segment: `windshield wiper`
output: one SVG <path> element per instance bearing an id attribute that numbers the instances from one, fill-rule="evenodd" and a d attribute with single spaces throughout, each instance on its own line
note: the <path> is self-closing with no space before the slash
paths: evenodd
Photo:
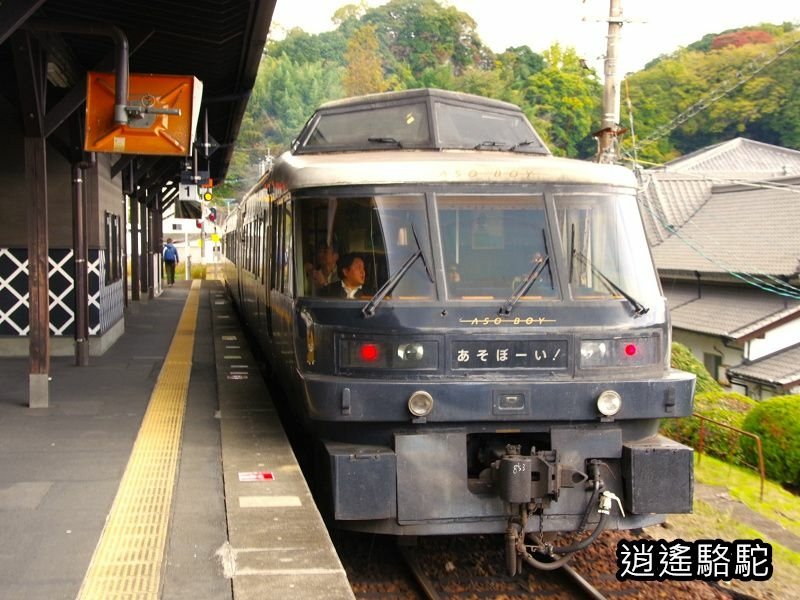
<path id="1" fill-rule="evenodd" d="M 546 255 L 542 262 L 536 264 L 528 274 L 524 281 L 521 282 L 497 313 L 501 315 L 509 315 L 521 297 L 526 294 L 529 289 L 537 280 L 546 266 L 549 264 L 550 256 Z"/>
<path id="2" fill-rule="evenodd" d="M 550 273 L 551 289 L 553 285 L 552 271 L 549 264 L 550 260 L 546 233 L 543 228 L 542 233 L 544 241 L 544 248 L 546 253 L 541 262 L 536 262 L 526 277 L 515 289 L 502 307 L 499 309 L 498 314 L 503 315 L 509 315 L 521 297 L 526 295 L 531 286 L 537 281 L 543 271 L 546 265 Z"/>
<path id="3" fill-rule="evenodd" d="M 403 147 L 401 143 L 397 139 L 393 137 L 369 137 L 368 140 L 370 142 L 385 144 L 390 144 L 394 145 L 398 148 L 402 149 Z"/>
<path id="4" fill-rule="evenodd" d="M 487 140 L 481 142 L 474 146 L 473 150 L 479 150 L 483 148 L 496 148 L 506 146 L 509 144 L 505 143 L 492 140 Z"/>
<path id="5" fill-rule="evenodd" d="M 377 307 L 384 298 L 387 295 L 392 291 L 417 259 L 421 258 L 427 275 L 432 284 L 435 281 L 417 236 L 413 223 L 411 225 L 412 233 L 418 250 L 412 254 L 403 264 L 383 285 L 362 309 L 362 313 L 365 318 L 374 316 Z"/>
<path id="6" fill-rule="evenodd" d="M 573 258 L 577 257 L 586 265 L 590 268 L 592 272 L 602 280 L 611 290 L 624 297 L 630 303 L 634 310 L 634 317 L 639 317 L 649 312 L 649 308 L 645 307 L 644 305 L 622 289 L 595 266 L 592 263 L 587 257 L 573 247 L 572 248 L 572 258 L 570 262 L 572 267 Z"/>
<path id="7" fill-rule="evenodd" d="M 538 144 L 538 140 L 525 140 L 514 145 L 509 149 L 512 151 L 517 150 L 518 148 L 535 144 Z"/>

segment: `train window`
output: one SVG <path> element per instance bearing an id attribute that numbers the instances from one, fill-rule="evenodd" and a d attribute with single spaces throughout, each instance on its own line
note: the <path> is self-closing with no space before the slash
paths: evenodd
<path id="1" fill-rule="evenodd" d="M 370 297 L 385 283 L 400 272 L 409 263 L 407 270 L 399 277 L 386 299 L 405 301 L 431 299 L 435 296 L 430 245 L 425 208 L 425 197 L 421 194 L 323 197 L 298 200 L 298 253 L 302 255 L 304 277 L 302 283 L 298 281 L 300 293 L 307 296 L 339 296 L 342 291 L 342 262 L 354 255 L 362 261 L 365 273 L 364 282 L 356 297 Z"/>
<path id="2" fill-rule="evenodd" d="M 282 241 L 283 241 L 280 258 L 281 264 L 281 285 L 280 289 L 286 294 L 293 295 L 293 272 L 292 267 L 293 247 L 293 235 L 291 205 L 287 201 L 283 206 L 283 224 L 284 232 Z"/>
<path id="3" fill-rule="evenodd" d="M 511 146 L 516 146 L 518 151 L 542 154 L 549 154 L 547 148 L 533 129 L 523 114 L 492 112 L 484 107 L 474 108 L 437 102 L 434 105 L 439 139 L 442 147 L 471 148 L 482 145 L 488 148 L 498 145 L 507 149 Z"/>
<path id="4" fill-rule="evenodd" d="M 305 140 L 304 149 L 311 152 L 325 150 L 350 148 L 355 149 L 378 148 L 393 149 L 399 147 L 417 147 L 430 145 L 430 136 L 427 111 L 424 101 L 416 103 L 377 107 L 372 105 L 345 112 L 323 114 Z"/>
<path id="5" fill-rule="evenodd" d="M 272 212 L 271 217 L 271 221 L 274 233 L 271 240 L 270 257 L 271 257 L 269 281 L 272 289 L 279 289 L 280 285 L 278 276 L 279 270 L 279 250 L 282 246 L 282 235 L 283 231 L 280 219 L 282 212 L 278 203 L 272 203 L 271 208 Z"/>
<path id="6" fill-rule="evenodd" d="M 635 197 L 616 195 L 565 194 L 555 196 L 557 217 L 561 240 L 568 263 L 570 288 L 574 299 L 597 300 L 629 297 L 645 305 L 651 304 L 660 295 L 656 277 Z"/>
<path id="7" fill-rule="evenodd" d="M 443 258 L 445 265 L 448 296 L 453 299 L 492 300 L 507 299 L 524 283 L 530 273 L 543 262 L 548 253 L 547 227 L 543 197 L 538 195 L 439 195 L 436 201 L 441 233 Z M 541 274 L 520 300 L 527 301 L 553 297 L 558 294 L 553 280 L 552 261 L 541 270 Z"/>

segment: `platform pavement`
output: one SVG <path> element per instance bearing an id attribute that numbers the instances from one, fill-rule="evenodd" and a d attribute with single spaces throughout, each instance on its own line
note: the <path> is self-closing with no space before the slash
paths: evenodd
<path id="1" fill-rule="evenodd" d="M 190 282 L 179 282 L 157 298 L 126 312 L 126 332 L 104 356 L 91 358 L 88 367 L 76 367 L 72 358 L 52 358 L 49 408 L 33 409 L 27 407 L 28 359 L 0 358 L 0 591 L 0 600 L 74 600 L 79 590 L 123 474 L 143 416 L 188 293 Z M 219 282 L 203 282 L 179 468 L 159 598 L 167 600 L 216 600 L 283 597 L 284 583 L 296 598 L 318 598 L 318 591 L 305 591 L 308 577 L 298 576 L 295 586 L 285 562 L 279 563 L 282 586 L 275 587 L 273 578 L 263 573 L 273 568 L 262 559 L 256 567 L 240 559 L 238 576 L 251 587 L 237 585 L 230 558 L 248 550 L 229 542 L 223 469 L 237 467 L 223 464 L 225 420 L 219 421 L 218 377 L 222 394 L 229 380 L 224 370 L 217 370 L 211 318 L 211 294 L 220 290 Z M 252 419 L 251 435 L 270 430 L 263 418 Z M 352 597 L 343 570 L 336 577 L 346 588 L 339 597 Z M 227 442 L 238 446 L 242 439 L 233 426 Z M 249 420 L 245 407 L 236 418 L 241 426 Z M 285 539 L 292 532 L 283 523 L 277 522 Z M 336 563 L 326 563 L 324 571 L 337 571 Z M 295 481 L 293 495 L 300 495 Z M 247 517 L 259 521 L 252 511 Z"/>

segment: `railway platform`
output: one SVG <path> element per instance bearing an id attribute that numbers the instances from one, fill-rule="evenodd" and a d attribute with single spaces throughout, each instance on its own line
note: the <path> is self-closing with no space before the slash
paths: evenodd
<path id="1" fill-rule="evenodd" d="M 180 282 L 155 299 L 131 306 L 126 313 L 125 334 L 104 356 L 92 358 L 88 367 L 75 367 L 73 358 L 52 358 L 49 408 L 32 409 L 27 406 L 28 359 L 0 358 L 0 600 L 146 599 L 239 600 L 283 598 L 353 598 L 351 587 L 284 434 L 264 382 L 219 281 Z"/>

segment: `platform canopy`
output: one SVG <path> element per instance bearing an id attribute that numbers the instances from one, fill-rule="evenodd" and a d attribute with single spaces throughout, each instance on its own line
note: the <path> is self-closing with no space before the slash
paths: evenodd
<path id="1" fill-rule="evenodd" d="M 209 175 L 216 181 L 224 179 L 233 151 L 233 147 L 257 72 L 276 0 L 123 0 L 2 0 L 0 9 L 0 119 L 22 131 L 28 108 L 17 81 L 20 53 L 13 52 L 13 44 L 32 39 L 42 51 L 38 60 L 46 62 L 46 99 L 44 132 L 48 139 L 61 153 L 74 155 L 79 134 L 74 131 L 74 115 L 84 113 L 88 71 L 115 71 L 118 63 L 118 33 L 122 32 L 129 45 L 129 72 L 193 76 L 202 82 L 203 90 L 199 129 L 204 131 L 206 115 L 209 135 L 216 149 L 208 163 Z M 185 160 L 180 157 L 120 155 L 114 166 L 115 172 L 120 172 L 133 162 L 136 179 L 150 185 L 176 178 Z"/>

